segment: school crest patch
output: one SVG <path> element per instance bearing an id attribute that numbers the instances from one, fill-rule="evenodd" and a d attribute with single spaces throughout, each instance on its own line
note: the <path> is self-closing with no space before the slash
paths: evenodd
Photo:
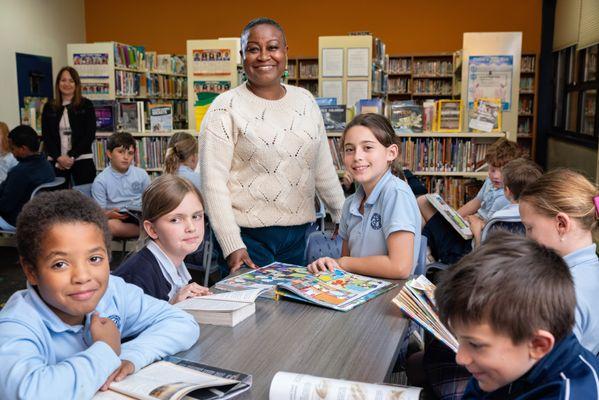
<path id="1" fill-rule="evenodd" d="M 113 321 L 117 327 L 118 328 L 120 329 L 121 327 L 121 319 L 119 315 L 111 315 L 107 317 L 107 318 Z"/>
<path id="2" fill-rule="evenodd" d="M 382 220 L 381 215 L 377 213 L 373 213 L 372 218 L 371 216 L 370 224 L 373 230 L 380 230 L 382 227 Z"/>

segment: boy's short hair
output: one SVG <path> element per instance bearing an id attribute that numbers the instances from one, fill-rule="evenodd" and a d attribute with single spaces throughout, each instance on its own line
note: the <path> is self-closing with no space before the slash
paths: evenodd
<path id="1" fill-rule="evenodd" d="M 502 167 L 503 184 L 508 187 L 514 198 L 514 200 L 518 201 L 523 190 L 531 183 L 535 181 L 542 176 L 542 170 L 540 166 L 531 160 L 524 158 L 518 158 L 509 162 Z"/>
<path id="2" fill-rule="evenodd" d="M 519 146 L 515 142 L 509 141 L 504 138 L 500 138 L 489 147 L 486 153 L 485 157 L 485 161 L 490 165 L 498 168 L 502 167 L 510 161 L 517 158 L 521 156 L 522 152 Z"/>
<path id="3" fill-rule="evenodd" d="M 13 129 L 9 132 L 8 136 L 11 141 L 13 146 L 18 147 L 25 146 L 33 152 L 39 152 L 40 140 L 37 133 L 31 126 L 25 125 L 19 125 Z"/>
<path id="4" fill-rule="evenodd" d="M 103 232 L 104 242 L 110 254 L 111 235 L 106 217 L 98 204 L 90 198 L 75 190 L 61 190 L 50 192 L 43 192 L 36 196 L 25 205 L 18 216 L 16 226 L 16 237 L 18 254 L 31 266 L 35 266 L 41 252 L 41 244 L 48 231 L 56 224 L 67 223 L 89 223 L 95 225 Z"/>
<path id="5" fill-rule="evenodd" d="M 108 151 L 112 151 L 117 148 L 122 146 L 124 149 L 128 149 L 132 147 L 134 150 L 136 147 L 136 142 L 134 138 L 130 133 L 126 132 L 116 132 L 109 136 L 106 147 Z"/>
<path id="6" fill-rule="evenodd" d="M 464 257 L 446 272 L 436 290 L 435 295 L 441 320 L 448 325 L 467 325 L 488 323 L 494 331 L 509 336 L 515 345 L 532 338 L 537 330 L 542 329 L 552 333 L 556 342 L 566 337 L 572 330 L 574 324 L 576 300 L 573 279 L 566 264 L 560 256 L 552 250 L 544 247 L 529 239 L 504 232 L 496 232 L 485 243 Z"/>

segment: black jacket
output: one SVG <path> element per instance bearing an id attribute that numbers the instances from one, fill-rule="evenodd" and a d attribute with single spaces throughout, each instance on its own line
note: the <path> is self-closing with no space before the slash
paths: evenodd
<path id="1" fill-rule="evenodd" d="M 72 149 L 68 152 L 68 156 L 76 158 L 83 154 L 92 153 L 91 145 L 95 138 L 96 128 L 96 118 L 93 103 L 89 100 L 83 97 L 81 104 L 77 107 L 70 105 L 66 106 L 68 111 L 69 121 L 72 133 Z M 61 155 L 61 150 L 59 130 L 59 124 L 63 114 L 64 106 L 57 108 L 50 103 L 45 106 L 42 113 L 42 138 L 46 154 L 55 160 Z"/>
<path id="2" fill-rule="evenodd" d="M 43 155 L 37 154 L 19 160 L 19 164 L 12 168 L 8 173 L 5 181 L 0 184 L 0 216 L 11 225 L 15 226 L 17 217 L 23 206 L 30 198 L 33 190 L 41 184 L 51 182 L 55 177 L 54 170 L 50 164 Z"/>

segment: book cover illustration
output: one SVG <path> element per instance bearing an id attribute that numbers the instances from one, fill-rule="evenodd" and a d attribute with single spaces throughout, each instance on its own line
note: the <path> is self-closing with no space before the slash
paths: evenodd
<path id="1" fill-rule="evenodd" d="M 389 118 L 392 126 L 396 132 L 403 133 L 423 132 L 423 107 L 410 101 L 405 102 L 394 102 L 389 107 Z"/>
<path id="2" fill-rule="evenodd" d="M 306 267 L 276 262 L 264 267 L 221 281 L 216 285 L 216 289 L 227 290 L 239 290 L 251 288 L 278 287 L 277 293 L 281 295 L 331 308 L 342 311 L 347 311 L 364 302 L 390 289 L 396 285 L 384 280 L 366 277 L 339 270 L 329 273 L 322 273 L 315 275 L 309 273 Z"/>
<path id="3" fill-rule="evenodd" d="M 150 124 L 152 132 L 169 132 L 173 130 L 173 108 L 171 104 L 154 103 L 148 105 L 148 109 L 150 116 Z"/>
<path id="4" fill-rule="evenodd" d="M 136 102 L 122 102 L 119 104 L 120 108 L 120 121 L 121 129 L 124 131 L 134 132 L 139 131 L 139 124 L 138 107 Z"/>
<path id="5" fill-rule="evenodd" d="M 345 105 L 319 105 L 322 116 L 324 122 L 325 130 L 331 132 L 335 131 L 339 132 L 344 130 L 346 125 L 346 109 Z"/>
<path id="6" fill-rule="evenodd" d="M 463 238 L 467 240 L 472 238 L 472 233 L 469 226 L 468 222 L 462 218 L 462 216 L 455 210 L 448 205 L 440 195 L 435 193 L 436 194 L 425 194 L 426 198 L 429 202 L 452 226 Z"/>

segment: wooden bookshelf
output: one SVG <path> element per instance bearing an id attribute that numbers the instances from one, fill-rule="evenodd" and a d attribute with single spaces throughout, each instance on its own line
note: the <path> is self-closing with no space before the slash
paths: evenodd
<path id="1" fill-rule="evenodd" d="M 536 72 L 538 69 L 536 53 L 522 53 L 521 57 L 520 80 L 518 107 L 517 142 L 521 147 L 527 150 L 530 156 L 534 156 L 536 133 L 536 118 L 537 100 L 535 95 L 536 91 L 537 76 Z"/>
<path id="2" fill-rule="evenodd" d="M 287 83 L 296 86 L 301 87 L 309 91 L 316 97 L 318 96 L 318 57 L 297 57 L 297 58 L 288 58 L 288 67 L 287 69 L 289 74 L 287 78 Z"/>

